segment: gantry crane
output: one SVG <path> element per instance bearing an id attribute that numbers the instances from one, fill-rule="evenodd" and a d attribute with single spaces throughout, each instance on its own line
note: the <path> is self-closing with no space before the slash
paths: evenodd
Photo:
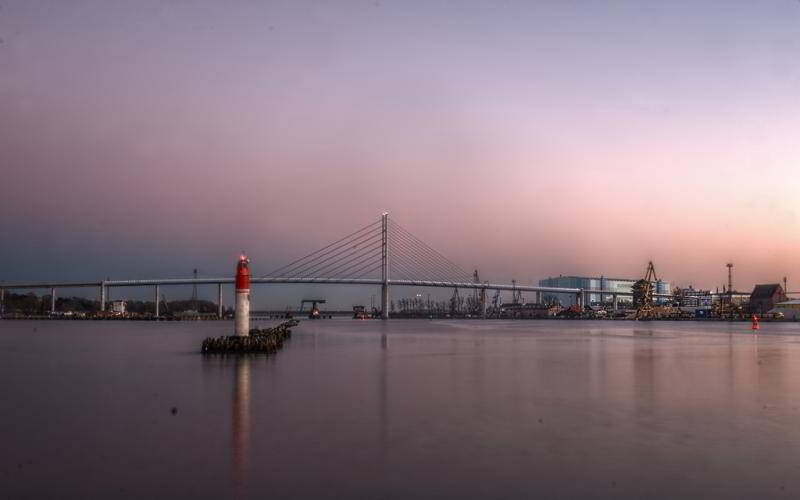
<path id="1" fill-rule="evenodd" d="M 326 299 L 303 299 L 301 301 L 300 312 L 302 312 L 306 303 L 310 303 L 312 305 L 308 315 L 309 319 L 320 319 L 321 315 L 320 311 L 317 305 L 326 303 Z"/>

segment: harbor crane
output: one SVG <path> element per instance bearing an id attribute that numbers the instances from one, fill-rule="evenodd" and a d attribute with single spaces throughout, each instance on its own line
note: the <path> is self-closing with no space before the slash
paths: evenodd
<path id="1" fill-rule="evenodd" d="M 453 315 L 460 313 L 461 309 L 462 299 L 459 293 L 458 287 L 454 287 L 453 295 L 450 300 L 450 314 Z"/>
<path id="2" fill-rule="evenodd" d="M 633 295 L 633 304 L 636 311 L 635 319 L 640 320 L 651 320 L 655 315 L 653 308 L 653 284 L 657 279 L 656 272 L 652 261 L 650 261 L 644 278 L 635 282 L 632 287 Z"/>

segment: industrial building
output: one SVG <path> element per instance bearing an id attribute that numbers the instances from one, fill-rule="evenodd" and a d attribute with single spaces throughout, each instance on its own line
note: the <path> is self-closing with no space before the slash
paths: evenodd
<path id="1" fill-rule="evenodd" d="M 704 290 L 694 289 L 691 285 L 684 289 L 678 288 L 672 291 L 676 296 L 678 306 L 683 307 L 697 308 L 712 307 L 714 300 L 714 296 L 710 290 Z"/>
<path id="2" fill-rule="evenodd" d="M 780 284 L 760 284 L 755 286 L 753 291 L 750 296 L 749 301 L 749 309 L 751 313 L 758 314 L 763 314 L 774 308 L 777 303 L 786 302 L 788 299 L 783 289 Z"/>
<path id="3" fill-rule="evenodd" d="M 632 293 L 632 288 L 637 279 L 611 278 L 605 277 L 559 276 L 539 280 L 539 286 L 545 287 L 578 288 L 586 290 L 603 290 L 602 302 L 612 302 L 614 293 Z M 556 301 L 565 306 L 576 304 L 576 296 L 572 294 L 558 294 L 546 293 L 543 297 L 544 302 Z M 659 294 L 671 294 L 671 288 L 669 283 L 657 279 L 653 284 L 653 292 Z M 586 305 L 601 303 L 601 293 L 586 292 Z M 629 296 L 623 296 L 618 299 L 620 303 L 632 300 Z"/>
<path id="4" fill-rule="evenodd" d="M 773 309 L 772 309 L 767 312 L 774 314 L 779 313 L 784 315 L 784 319 L 797 321 L 800 320 L 800 300 L 795 299 L 781 302 L 775 304 Z"/>

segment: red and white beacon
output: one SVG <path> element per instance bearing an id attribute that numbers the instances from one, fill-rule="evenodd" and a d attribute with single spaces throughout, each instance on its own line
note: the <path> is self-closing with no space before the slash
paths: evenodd
<path id="1" fill-rule="evenodd" d="M 235 299 L 235 336 L 249 336 L 250 327 L 249 325 L 250 303 L 250 277 L 249 260 L 243 252 L 237 264 Z"/>

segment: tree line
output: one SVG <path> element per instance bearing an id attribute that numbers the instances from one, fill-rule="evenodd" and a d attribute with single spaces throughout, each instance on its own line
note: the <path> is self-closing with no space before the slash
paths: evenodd
<path id="1" fill-rule="evenodd" d="M 25 294 L 6 293 L 3 300 L 4 312 L 9 313 L 40 314 L 46 314 L 50 311 L 51 303 L 50 295 L 39 296 L 30 292 Z M 200 313 L 217 313 L 219 307 L 216 303 L 206 300 L 195 300 L 186 300 L 160 301 L 160 314 L 178 313 L 186 311 L 195 310 Z M 91 312 L 100 310 L 100 300 L 79 297 L 56 297 L 55 312 Z M 126 308 L 129 313 L 142 314 L 155 313 L 155 306 L 153 301 L 126 300 Z M 107 301 L 106 305 L 108 310 L 109 305 Z"/>

